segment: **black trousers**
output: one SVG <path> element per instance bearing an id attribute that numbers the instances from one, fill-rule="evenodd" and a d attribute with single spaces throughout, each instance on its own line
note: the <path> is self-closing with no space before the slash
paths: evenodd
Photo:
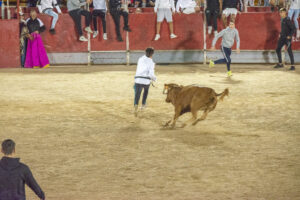
<path id="1" fill-rule="evenodd" d="M 80 37 L 81 36 L 83 35 L 81 24 L 81 15 L 85 16 L 85 22 L 86 26 L 89 26 L 91 21 L 91 13 L 89 11 L 81 9 L 75 9 L 77 10 L 73 10 L 69 12 L 69 14 L 72 18 L 75 24 L 77 31 Z"/>
<path id="2" fill-rule="evenodd" d="M 217 20 L 219 12 L 218 10 L 212 10 L 206 9 L 205 13 L 206 13 L 207 24 L 208 26 L 212 26 L 213 25 L 214 30 L 217 31 Z"/>
<path id="3" fill-rule="evenodd" d="M 135 93 L 134 105 L 138 105 L 139 103 L 140 96 L 143 89 L 144 89 L 143 97 L 142 101 L 142 105 L 145 105 L 146 103 L 147 98 L 148 94 L 149 88 L 150 85 L 147 85 L 135 83 L 134 87 Z"/>
<path id="4" fill-rule="evenodd" d="M 116 33 L 118 37 L 121 37 L 120 28 L 120 16 L 123 16 L 124 22 L 124 28 L 126 27 L 127 29 L 128 25 L 128 13 L 122 10 L 116 9 L 111 9 L 110 12 L 114 21 L 116 30 Z"/>
<path id="5" fill-rule="evenodd" d="M 291 39 L 287 39 L 286 36 L 283 36 L 279 38 L 277 46 L 276 51 L 278 58 L 279 63 L 282 63 L 281 50 L 284 45 L 287 45 L 287 48 L 290 59 L 291 65 L 294 65 L 294 58 L 291 45 L 292 41 Z"/>
<path id="6" fill-rule="evenodd" d="M 102 10 L 93 10 L 92 15 L 93 20 L 94 30 L 97 31 L 97 17 L 101 18 L 103 30 L 103 33 L 106 33 L 106 12 Z"/>

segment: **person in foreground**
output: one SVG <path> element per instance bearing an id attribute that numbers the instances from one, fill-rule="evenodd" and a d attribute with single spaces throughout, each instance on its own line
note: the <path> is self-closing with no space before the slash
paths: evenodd
<path id="1" fill-rule="evenodd" d="M 135 114 L 137 117 L 138 107 L 139 101 L 142 90 L 144 89 L 143 97 L 142 101 L 142 105 L 141 109 L 145 109 L 146 106 L 146 102 L 151 81 L 156 81 L 156 77 L 154 73 L 155 64 L 152 59 L 152 57 L 154 53 L 154 48 L 150 47 L 146 49 L 146 55 L 143 56 L 139 58 L 135 77 L 135 83 L 134 87 L 135 95 L 134 102 Z"/>
<path id="2" fill-rule="evenodd" d="M 25 68 L 45 68 L 49 67 L 49 61 L 40 33 L 44 31 L 45 27 L 42 21 L 38 18 L 37 19 L 37 14 L 35 10 L 31 10 L 30 13 L 30 18 L 27 19 L 26 22 L 29 32 L 28 36 L 27 34 L 28 40 L 27 47 L 25 64 Z"/>
<path id="3" fill-rule="evenodd" d="M 227 65 L 227 71 L 228 77 L 231 77 L 232 76 L 231 67 L 230 69 L 231 59 L 230 57 L 232 49 L 231 51 L 231 49 L 234 43 L 234 39 L 235 41 L 236 39 L 237 53 L 240 53 L 240 42 L 239 33 L 235 26 L 234 22 L 230 22 L 229 27 L 228 27 L 217 34 L 213 40 L 211 50 L 215 50 L 215 45 L 217 41 L 221 36 L 222 38 L 221 50 L 222 52 L 224 57 L 225 58 L 214 61 L 210 60 L 209 67 L 214 67 L 215 64 L 219 64 L 226 63 Z"/>
<path id="4" fill-rule="evenodd" d="M 12 139 L 7 139 L 2 142 L 2 148 L 1 150 L 4 155 L 0 161 L 0 200 L 26 200 L 25 189 L 25 184 L 29 186 L 41 200 L 45 200 L 45 195 L 34 178 L 28 166 L 20 162 L 20 159 L 15 157 L 15 143 Z"/>

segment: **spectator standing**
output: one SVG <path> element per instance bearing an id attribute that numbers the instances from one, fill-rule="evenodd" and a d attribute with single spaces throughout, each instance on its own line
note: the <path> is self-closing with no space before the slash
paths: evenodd
<path id="1" fill-rule="evenodd" d="M 137 117 L 138 107 L 139 101 L 142 90 L 144 90 L 141 109 L 144 109 L 146 106 L 146 102 L 150 85 L 151 81 L 156 81 L 156 77 L 154 71 L 155 67 L 155 63 L 153 62 L 152 57 L 154 53 L 154 49 L 150 47 L 145 50 L 146 55 L 143 56 L 139 58 L 136 71 L 135 80 L 134 90 L 135 90 L 134 106 L 135 110 L 135 114 Z"/>
<path id="2" fill-rule="evenodd" d="M 97 25 L 98 25 L 97 21 L 97 17 L 99 17 L 100 18 L 102 22 L 103 34 L 103 39 L 106 40 L 107 40 L 106 25 L 106 19 L 107 5 L 106 0 L 93 0 L 93 3 L 94 9 L 92 13 L 93 22 L 94 26 L 94 29 L 93 38 L 96 38 L 99 32 L 98 33 Z"/>
<path id="3" fill-rule="evenodd" d="M 24 15 L 22 11 L 19 12 L 20 18 L 20 48 L 21 62 L 21 66 L 24 67 L 25 63 L 26 56 L 27 42 L 27 36 L 29 35 L 29 31 L 27 27 L 26 22 L 24 19 Z"/>
<path id="4" fill-rule="evenodd" d="M 212 26 L 214 29 L 214 35 L 216 35 L 218 33 L 217 20 L 219 14 L 222 9 L 221 7 L 222 3 L 221 0 L 206 0 L 207 2 L 207 7 L 205 11 L 206 15 L 207 24 L 208 28 L 208 34 L 211 34 L 212 32 Z"/>
<path id="5" fill-rule="evenodd" d="M 37 14 L 35 10 L 31 10 L 30 13 L 30 18 L 27 19 L 26 22 L 29 32 L 30 33 L 26 36 L 29 38 L 27 45 L 26 56 L 25 64 L 25 68 L 45 68 L 49 67 L 49 62 L 48 57 L 41 38 L 40 33 L 44 31 L 45 27 L 42 21 L 38 18 L 37 19 Z"/>
<path id="6" fill-rule="evenodd" d="M 90 27 L 91 17 L 91 13 L 88 11 L 82 8 L 80 8 L 88 3 L 90 3 L 90 0 L 68 0 L 67 3 L 67 7 L 69 14 L 73 20 L 75 24 L 79 37 L 79 41 L 83 41 L 84 42 L 89 40 L 87 38 L 83 36 L 83 33 L 81 23 L 81 15 L 85 16 L 85 24 L 86 26 L 85 31 L 89 33 L 93 33 L 93 32 Z"/>
<path id="7" fill-rule="evenodd" d="M 199 6 L 195 0 L 178 0 L 176 6 L 176 12 L 180 13 L 180 9 L 184 14 L 190 14 L 195 13 L 200 11 L 200 7 Z"/>
<path id="8" fill-rule="evenodd" d="M 129 22 L 129 17 L 128 12 L 125 8 L 124 4 L 125 3 L 120 1 L 122 0 L 109 0 L 109 6 L 110 12 L 114 21 L 115 25 L 116 32 L 117 36 L 117 40 L 121 42 L 123 41 L 120 31 L 120 16 L 123 16 L 124 24 L 123 30 L 128 31 L 126 32 L 131 32 L 131 30 L 128 24 Z M 123 3 L 123 5 L 121 4 Z"/>
<path id="9" fill-rule="evenodd" d="M 2 141 L 2 150 L 1 150 L 4 155 L 0 161 L 0 200 L 26 200 L 25 191 L 25 184 L 29 186 L 41 200 L 45 199 L 44 193 L 34 178 L 28 166 L 20 162 L 20 159 L 15 157 L 15 141 L 9 139 Z"/>
<path id="10" fill-rule="evenodd" d="M 58 15 L 55 11 L 54 13 L 53 6 L 54 6 L 59 14 L 61 14 L 61 11 L 59 5 L 57 4 L 57 0 L 41 0 L 41 8 L 43 13 L 48 15 L 52 17 L 53 17 L 51 27 L 49 31 L 51 34 L 55 34 L 55 26 L 57 22 L 58 18 Z"/>
<path id="11" fill-rule="evenodd" d="M 168 24 L 169 24 L 170 36 L 171 39 L 177 38 L 177 37 L 174 33 L 173 24 L 172 13 L 175 13 L 175 7 L 174 0 L 156 0 L 154 10 L 156 14 L 157 12 L 157 20 L 156 31 L 156 35 L 154 40 L 156 41 L 160 39 L 160 33 L 161 23 L 162 23 L 165 18 Z"/>
<path id="12" fill-rule="evenodd" d="M 300 0 L 290 0 L 290 7 L 288 12 L 288 16 L 291 20 L 293 19 L 297 32 L 296 30 L 296 38 L 300 39 L 300 33 L 298 19 L 300 12 Z"/>
<path id="13" fill-rule="evenodd" d="M 242 11 L 243 5 L 243 4 L 242 0 L 223 0 L 223 4 L 222 6 L 223 10 L 222 17 L 224 28 L 228 27 L 227 26 L 227 19 L 230 15 L 230 21 L 234 23 L 235 23 L 236 16 L 238 12 L 238 8 L 237 10 L 238 7 L 240 11 Z"/>
<path id="14" fill-rule="evenodd" d="M 292 50 L 292 45 L 291 47 L 292 41 L 292 37 L 295 32 L 296 29 L 295 26 L 290 19 L 290 18 L 287 17 L 287 11 L 285 8 L 281 8 L 280 10 L 281 22 L 281 30 L 280 35 L 277 46 L 276 51 L 278 58 L 279 63 L 273 68 L 283 68 L 281 53 L 281 50 L 284 45 L 286 45 L 288 50 L 289 58 L 290 56 L 291 68 L 288 70 L 295 70 L 294 62 L 294 58 Z"/>

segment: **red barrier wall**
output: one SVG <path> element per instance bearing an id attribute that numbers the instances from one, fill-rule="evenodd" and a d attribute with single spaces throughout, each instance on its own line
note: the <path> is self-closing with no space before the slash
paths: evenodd
<path id="1" fill-rule="evenodd" d="M 19 67 L 20 65 L 20 58 L 19 37 L 19 25 L 18 20 L 0 20 L 0 68 L 3 67 Z"/>

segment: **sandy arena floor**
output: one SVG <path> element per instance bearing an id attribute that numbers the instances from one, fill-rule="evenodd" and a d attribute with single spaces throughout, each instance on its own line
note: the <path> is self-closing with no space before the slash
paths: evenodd
<path id="1" fill-rule="evenodd" d="M 133 79 L 136 66 L 58 67 L 40 70 L 18 69 L 0 69 L 0 141 L 10 137 L 17 142 L 17 154 L 23 162 L 30 166 L 35 177 L 45 192 L 48 200 L 208 200 L 300 200 L 300 81 L 299 66 L 296 73 L 283 70 L 274 71 L 271 66 L 255 65 L 233 65 L 233 79 L 226 78 L 224 66 L 212 69 L 199 65 L 156 66 L 156 67 L 158 81 L 155 88 L 151 87 L 148 102 L 148 108 L 136 119 L 133 114 Z M 161 126 L 173 116 L 173 106 L 164 102 L 166 97 L 162 94 L 163 84 L 171 82 L 187 85 L 195 83 L 213 88 L 219 93 L 228 87 L 231 95 L 218 104 L 215 110 L 208 115 L 207 119 L 194 126 L 179 128 L 184 120 L 189 119 L 190 113 L 180 118 L 174 130 L 165 129 Z M 29 200 L 39 199 L 27 187 L 27 195 Z"/>

